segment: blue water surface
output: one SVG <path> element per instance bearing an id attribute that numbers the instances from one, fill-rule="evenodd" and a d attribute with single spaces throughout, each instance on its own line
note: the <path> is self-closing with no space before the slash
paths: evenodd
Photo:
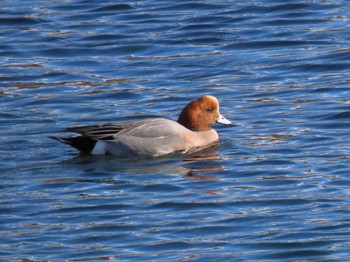
<path id="1" fill-rule="evenodd" d="M 98 0 L 36 1 L 2 0 L 0 7 L 0 261 L 317 261 L 346 261 L 350 255 L 350 148 L 349 144 L 350 110 L 350 2 L 346 0 L 316 1 L 312 0 L 190 1 L 114 1 Z M 190 155 L 175 155 L 151 159 L 122 160 L 111 157 L 80 156 L 74 149 L 47 138 L 51 135 L 59 135 L 62 128 L 77 125 L 85 125 L 161 116 L 176 119 L 183 105 L 204 94 L 212 94 L 220 100 L 222 114 L 238 124 L 234 127 L 215 126 L 222 140 L 212 148 Z"/>

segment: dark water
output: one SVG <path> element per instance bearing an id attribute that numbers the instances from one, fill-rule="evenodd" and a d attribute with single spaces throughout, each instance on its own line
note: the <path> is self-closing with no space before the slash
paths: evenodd
<path id="1" fill-rule="evenodd" d="M 350 105 L 350 2 L 346 0 L 236 1 L 26 1 L 2 0 L 0 7 L 0 261 L 127 261 L 271 261 L 346 261 L 350 255 L 350 148 L 349 143 Z M 216 95 L 220 100 L 222 114 L 239 124 L 235 127 L 216 127 L 222 138 L 215 148 L 192 155 L 177 155 L 149 160 L 122 161 L 109 157 L 81 157 L 72 149 L 47 138 L 67 126 L 93 124 L 155 116 L 176 118 L 181 108 L 189 101 L 204 94 Z"/>

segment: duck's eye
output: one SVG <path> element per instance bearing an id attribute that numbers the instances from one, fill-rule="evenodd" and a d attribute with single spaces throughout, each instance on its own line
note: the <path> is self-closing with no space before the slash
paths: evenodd
<path id="1" fill-rule="evenodd" d="M 213 112 L 214 108 L 212 107 L 208 108 L 205 110 L 208 112 Z"/>

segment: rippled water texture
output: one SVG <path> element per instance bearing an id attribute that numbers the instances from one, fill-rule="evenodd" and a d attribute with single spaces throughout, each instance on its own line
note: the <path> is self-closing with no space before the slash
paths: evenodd
<path id="1" fill-rule="evenodd" d="M 231 1 L 110 1 L 103 0 L 29 1 L 3 0 L 0 4 L 0 251 L 0 261 L 138 261 L 156 260 L 161 261 L 346 261 L 350 255 L 350 181 L 349 176 L 350 72 L 350 4 L 349 0 Z M 80 157 L 75 150 L 48 138 L 67 126 L 95 124 L 157 116 L 176 118 L 181 108 L 189 101 L 204 94 L 211 94 L 219 98 L 223 115 L 239 124 L 235 127 L 216 126 L 222 140 L 215 147 L 193 155 L 174 155 L 163 158 L 123 161 L 110 157 Z"/>

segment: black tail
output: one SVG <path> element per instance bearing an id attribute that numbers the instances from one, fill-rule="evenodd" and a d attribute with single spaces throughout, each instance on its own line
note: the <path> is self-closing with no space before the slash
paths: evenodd
<path id="1" fill-rule="evenodd" d="M 50 138 L 57 140 L 61 142 L 69 145 L 75 148 L 83 153 L 90 154 L 93 149 L 94 148 L 97 141 L 85 136 L 66 137 L 62 137 L 50 136 Z"/>

